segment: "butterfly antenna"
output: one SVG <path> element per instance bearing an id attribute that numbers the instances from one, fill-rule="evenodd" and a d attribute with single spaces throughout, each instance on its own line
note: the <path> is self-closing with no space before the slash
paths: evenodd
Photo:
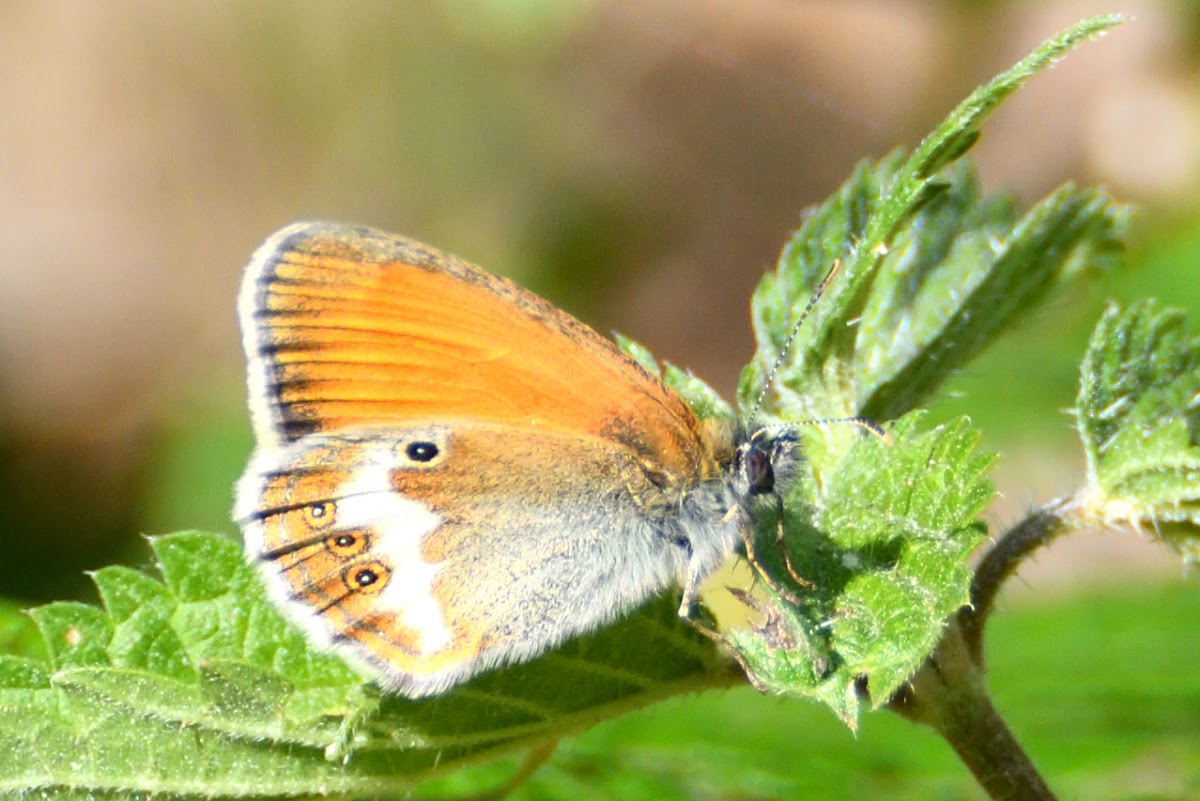
<path id="1" fill-rule="evenodd" d="M 755 419 L 783 364 L 788 355 L 803 324 L 814 308 L 840 269 L 840 259 L 834 261 L 833 265 L 810 297 L 804 309 L 785 340 L 779 353 L 765 378 L 762 389 L 754 405 L 751 419 Z"/>
<path id="2" fill-rule="evenodd" d="M 800 421 L 796 425 L 813 425 L 818 426 L 832 424 L 853 424 L 865 429 L 888 445 L 894 443 L 891 435 L 878 423 L 868 418 L 860 417 L 844 417 L 838 418 L 815 419 Z"/>

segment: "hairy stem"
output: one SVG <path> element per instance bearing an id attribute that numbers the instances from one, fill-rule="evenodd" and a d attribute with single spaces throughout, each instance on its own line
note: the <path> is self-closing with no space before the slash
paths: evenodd
<path id="1" fill-rule="evenodd" d="M 908 719 L 931 726 L 946 739 L 991 798 L 1009 801 L 1053 801 L 1054 796 L 993 705 L 984 684 L 983 631 L 1001 587 L 1027 556 L 1073 528 L 1082 504 L 1077 497 L 1067 497 L 1045 505 L 1002 534 L 977 565 L 970 592 L 971 605 L 950 619 L 934 654 L 887 706 Z"/>
<path id="2" fill-rule="evenodd" d="M 960 626 L 952 619 L 936 651 L 902 691 L 888 703 L 890 709 L 913 721 L 931 726 L 951 745 L 993 801 L 1054 801 L 1054 795 L 993 705 L 984 686 L 983 672 L 969 652 Z"/>
<path id="3" fill-rule="evenodd" d="M 983 631 L 1000 589 L 1025 558 L 1072 528 L 1072 519 L 1078 515 L 1079 502 L 1073 495 L 1048 503 L 1002 534 L 981 559 L 976 568 L 970 591 L 971 605 L 963 609 L 958 616 L 964 641 L 973 662 L 983 668 Z"/>

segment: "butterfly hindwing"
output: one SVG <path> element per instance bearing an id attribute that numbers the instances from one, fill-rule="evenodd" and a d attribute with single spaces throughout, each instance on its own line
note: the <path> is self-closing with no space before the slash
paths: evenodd
<path id="1" fill-rule="evenodd" d="M 432 424 L 353 429 L 330 435 L 311 435 L 260 460 L 241 482 L 236 513 L 246 534 L 248 554 L 266 577 L 270 594 L 320 644 L 352 643 L 359 660 L 382 672 L 383 684 L 414 694 L 436 691 L 485 667 L 523 659 L 605 623 L 672 585 L 689 555 L 668 533 L 671 509 L 628 451 L 603 440 L 486 423 Z"/>

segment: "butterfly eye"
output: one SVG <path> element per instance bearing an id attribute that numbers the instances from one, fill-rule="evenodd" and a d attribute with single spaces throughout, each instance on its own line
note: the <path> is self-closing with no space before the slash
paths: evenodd
<path id="1" fill-rule="evenodd" d="M 406 456 L 411 460 L 415 462 L 427 463 L 434 459 L 439 455 L 440 451 L 438 447 L 435 443 L 426 441 L 419 441 L 408 444 L 405 450 Z"/>
<path id="2" fill-rule="evenodd" d="M 366 548 L 367 543 L 366 538 L 357 533 L 351 532 L 341 532 L 326 538 L 325 543 L 328 550 L 340 557 L 346 558 L 355 556 L 363 552 Z"/>
<path id="3" fill-rule="evenodd" d="M 304 509 L 305 520 L 312 529 L 318 530 L 327 527 L 332 524 L 335 518 L 336 507 L 333 502 L 320 502 L 310 505 Z"/>
<path id="4" fill-rule="evenodd" d="M 766 494 L 774 491 L 775 479 L 773 465 L 769 454 L 752 446 L 746 455 L 745 469 L 751 494 Z"/>
<path id="5" fill-rule="evenodd" d="M 372 594 L 379 592 L 385 587 L 390 577 L 390 572 L 387 567 L 378 562 L 368 562 L 351 567 L 343 573 L 343 580 L 351 592 L 362 592 Z"/>

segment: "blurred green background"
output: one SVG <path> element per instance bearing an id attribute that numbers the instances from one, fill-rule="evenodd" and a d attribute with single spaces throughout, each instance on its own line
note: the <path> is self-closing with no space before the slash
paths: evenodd
<path id="1" fill-rule="evenodd" d="M 1006 498 L 989 515 L 996 527 L 1078 484 L 1082 466 L 1065 409 L 1073 400 L 1075 366 L 1104 299 L 1152 296 L 1200 312 L 1200 11 L 1195 2 L 787 2 L 783 0 L 432 0 L 426 3 L 211 2 L 93 4 L 32 0 L 0 4 L 0 228 L 11 249 L 0 270 L 0 595 L 28 604 L 66 597 L 94 598 L 83 570 L 114 562 L 144 566 L 149 556 L 138 535 L 197 527 L 230 533 L 231 488 L 251 448 L 233 304 L 241 269 L 258 242 L 293 219 L 319 217 L 363 222 L 417 237 L 527 285 L 604 331 L 621 330 L 731 395 L 737 371 L 753 350 L 747 320 L 749 293 L 807 207 L 834 190 L 856 161 L 914 143 L 962 96 L 1053 33 L 1085 15 L 1119 10 L 1135 19 L 1036 79 L 989 122 L 975 154 L 986 186 L 1032 201 L 1064 180 L 1103 185 L 1141 208 L 1128 268 L 1065 296 L 1004 342 L 947 390 L 940 413 L 972 415 L 1002 458 L 997 478 Z M 1042 715 L 1062 698 L 1047 682 L 1059 677 L 1064 695 L 1080 691 L 1070 664 L 1020 669 L 1026 658 L 1078 647 L 1080 664 L 1111 656 L 1106 622 L 1075 613 L 1119 598 L 1141 658 L 1098 669 L 1111 682 L 1095 692 L 1095 703 L 1174 651 L 1180 636 L 1193 647 L 1176 666 L 1189 674 L 1120 711 L 1154 718 L 1139 729 L 1200 741 L 1199 634 L 1160 621 L 1194 617 L 1200 595 L 1169 554 L 1136 534 L 1106 532 L 1072 537 L 1026 568 L 1006 604 L 1045 638 L 1017 629 L 995 668 L 999 695 L 1044 692 L 1029 708 Z M 651 713 L 651 720 L 710 720 L 713 743 L 729 732 L 724 715 L 762 715 L 736 727 L 766 727 L 772 746 L 756 769 L 792 777 L 822 755 L 824 737 L 841 742 L 850 765 L 885 761 L 898 776 L 925 769 L 924 742 L 941 777 L 913 797 L 957 798 L 971 783 L 933 738 L 876 715 L 855 743 L 822 711 L 744 695 L 681 702 Z M 705 753 L 706 726 L 683 727 L 682 745 L 664 760 Z M 1047 749 L 1081 722 L 1065 715 L 1044 725 Z M 1164 766 L 1158 788 L 1196 786 Z M 854 797 L 870 797 L 887 784 L 863 780 Z M 1129 730 L 1126 721 L 1106 719 L 1101 734 Z M 1154 717 L 1157 702 L 1189 713 Z M 900 732 L 894 755 L 879 730 Z M 1082 695 L 1073 714 L 1086 716 L 1093 697 Z M 1058 771 L 1092 770 L 1065 757 Z M 769 782 L 743 797 L 772 796 Z"/>

